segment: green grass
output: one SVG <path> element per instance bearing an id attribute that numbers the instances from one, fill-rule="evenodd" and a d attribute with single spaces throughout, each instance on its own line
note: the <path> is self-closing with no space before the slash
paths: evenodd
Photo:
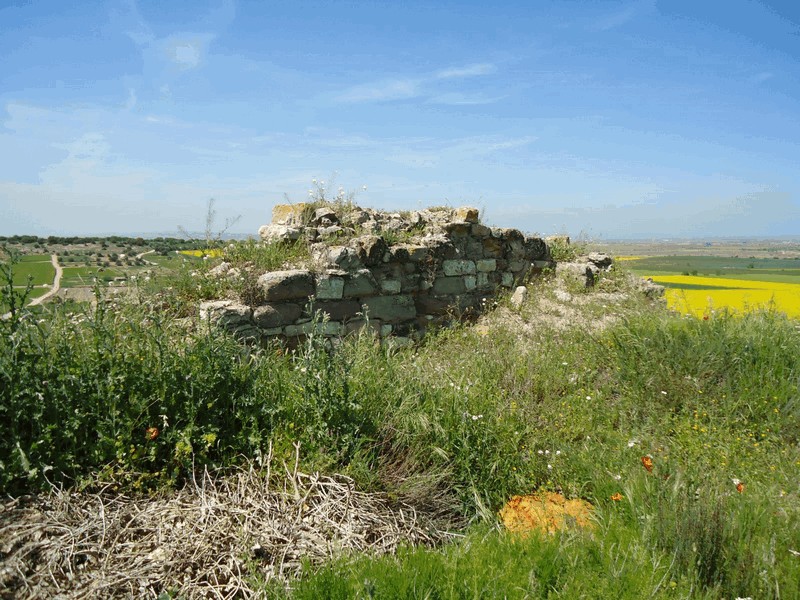
<path id="1" fill-rule="evenodd" d="M 45 261 L 21 261 L 14 273 L 14 286 L 24 286 L 30 280 L 33 285 L 38 286 L 45 284 L 52 284 L 55 276 L 55 269 L 52 265 L 49 259 Z"/>
<path id="2" fill-rule="evenodd" d="M 66 288 L 73 287 L 82 287 L 94 285 L 94 281 L 107 282 L 113 281 L 117 277 L 125 276 L 126 271 L 121 268 L 86 266 L 64 266 L 62 275 L 61 286 Z"/>
<path id="3" fill-rule="evenodd" d="M 20 257 L 20 263 L 46 262 L 49 263 L 51 262 L 51 256 L 48 254 L 33 254 L 31 255 L 25 255 Z"/>
<path id="4" fill-rule="evenodd" d="M 52 482 L 79 485 L 106 479 L 129 491 L 179 486 L 202 466 L 229 468 L 265 454 L 271 443 L 277 460 L 291 460 L 294 442 L 300 442 L 302 470 L 349 474 L 361 489 L 380 491 L 430 514 L 447 515 L 467 537 L 439 549 L 408 548 L 391 557 L 345 556 L 322 568 L 309 566 L 290 594 L 298 598 L 492 598 L 669 598 L 800 597 L 800 561 L 791 551 L 800 551 L 800 396 L 800 330 L 796 322 L 768 312 L 703 320 L 683 319 L 633 297 L 610 308 L 587 307 L 587 314 L 622 314 L 608 329 L 549 326 L 536 299 L 552 294 L 544 285 L 531 291 L 534 300 L 520 312 L 488 320 L 485 328 L 457 327 L 431 336 L 418 348 L 393 351 L 364 336 L 328 349 L 324 339 L 312 337 L 294 353 L 243 346 L 192 318 L 166 292 L 70 312 L 51 306 L 32 319 L 5 321 L 0 339 L 0 493 L 20 494 L 46 488 Z M 546 489 L 589 500 L 597 507 L 595 530 L 520 541 L 495 530 L 496 513 L 512 495 Z M 643 455 L 653 456 L 653 473 L 642 468 Z M 732 478 L 745 481 L 744 493 L 737 493 Z M 160 430 L 153 440 L 146 433 L 153 426 Z"/>

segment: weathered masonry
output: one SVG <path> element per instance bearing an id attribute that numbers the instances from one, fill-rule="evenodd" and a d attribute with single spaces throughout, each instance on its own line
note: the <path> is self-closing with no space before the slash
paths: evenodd
<path id="1" fill-rule="evenodd" d="M 303 267 L 264 273 L 258 279 L 259 302 L 251 306 L 231 299 L 202 303 L 201 315 L 247 339 L 259 341 L 276 337 L 291 343 L 313 331 L 328 336 L 341 336 L 369 326 L 380 337 L 392 336 L 400 344 L 423 335 L 429 327 L 479 315 L 500 291 L 511 289 L 531 275 L 554 266 L 544 239 L 524 235 L 516 229 L 490 228 L 480 223 L 478 210 L 473 208 L 431 209 L 406 213 L 386 213 L 352 206 L 316 208 L 303 204 L 275 206 L 272 223 L 261 228 L 259 232 L 264 241 L 284 240 L 310 244 L 311 262 Z"/>

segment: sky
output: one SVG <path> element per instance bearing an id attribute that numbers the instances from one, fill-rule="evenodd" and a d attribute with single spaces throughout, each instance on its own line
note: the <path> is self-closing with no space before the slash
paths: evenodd
<path id="1" fill-rule="evenodd" d="M 341 186 L 359 205 L 388 210 L 410 210 L 442 205 L 479 207 L 485 223 L 544 235 L 566 234 L 587 239 L 799 236 L 800 225 L 800 4 L 793 0 L 537 1 L 405 1 L 107 0 L 84 2 L 0 0 L 0 234 L 75 235 L 169 233 L 204 230 L 209 199 L 214 198 L 217 229 L 238 218 L 229 232 L 255 234 L 277 203 L 305 201 L 314 178 L 334 194 Z"/>

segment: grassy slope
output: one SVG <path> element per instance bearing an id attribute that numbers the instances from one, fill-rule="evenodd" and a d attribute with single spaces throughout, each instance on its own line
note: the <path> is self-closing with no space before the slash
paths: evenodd
<path id="1" fill-rule="evenodd" d="M 21 493 L 57 480 L 110 479 L 131 490 L 179 484 L 195 466 L 231 466 L 263 453 L 269 441 L 289 460 L 293 441 L 302 443 L 304 468 L 348 473 L 365 489 L 381 489 L 428 512 L 472 523 L 464 540 L 439 550 L 410 549 L 393 558 L 346 557 L 319 572 L 311 569 L 295 587 L 295 597 L 430 597 L 453 598 L 508 597 L 779 597 L 800 597 L 800 580 L 798 504 L 800 413 L 797 390 L 800 338 L 797 323 L 766 312 L 740 318 L 682 319 L 632 298 L 578 293 L 569 301 L 557 300 L 545 285 L 519 314 L 504 310 L 481 325 L 445 331 L 417 349 L 390 353 L 364 337 L 329 354 L 320 340 L 312 340 L 294 356 L 272 349 L 253 353 L 197 322 L 189 328 L 163 309 L 178 302 L 166 294 L 74 315 L 52 309 L 46 323 L 18 322 L 0 341 L 0 482 L 4 492 Z M 596 530 L 517 541 L 493 530 L 496 512 L 511 495 L 548 488 L 590 500 L 597 508 Z M 653 473 L 642 468 L 643 455 L 653 456 Z M 590 325 L 599 319 L 616 320 L 603 330 Z M 731 479 L 744 480 L 744 493 L 738 493 Z M 619 279 L 603 282 L 611 289 L 623 285 Z"/>

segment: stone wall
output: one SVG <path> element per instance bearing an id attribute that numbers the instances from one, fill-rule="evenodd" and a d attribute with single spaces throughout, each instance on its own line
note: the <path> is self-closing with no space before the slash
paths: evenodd
<path id="1" fill-rule="evenodd" d="M 257 288 L 261 300 L 251 307 L 231 299 L 202 303 L 200 314 L 242 337 L 259 341 L 276 337 L 291 344 L 313 331 L 328 336 L 340 336 L 368 327 L 379 337 L 392 336 L 400 345 L 424 334 L 428 328 L 479 315 L 501 291 L 512 289 L 530 276 L 554 266 L 544 239 L 524 235 L 516 229 L 491 228 L 480 223 L 476 208 L 432 209 L 403 213 L 388 213 L 352 206 L 315 208 L 306 204 L 276 206 L 272 222 L 258 231 L 267 242 L 310 243 L 311 260 L 307 266 L 265 273 L 258 277 Z"/>

